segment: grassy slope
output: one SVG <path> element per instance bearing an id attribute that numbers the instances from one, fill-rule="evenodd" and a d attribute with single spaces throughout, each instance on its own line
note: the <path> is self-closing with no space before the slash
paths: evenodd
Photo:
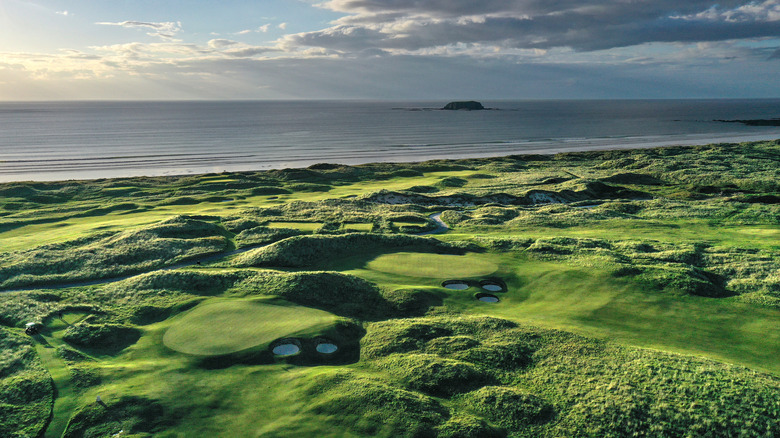
<path id="1" fill-rule="evenodd" d="M 312 257 L 293 244 L 267 260 L 300 260 L 300 269 L 332 269 L 359 277 L 311 272 L 278 273 L 225 262 L 184 270 L 154 273 L 111 285 L 1 294 L 0 323 L 18 328 L 28 321 L 45 322 L 50 345 L 65 345 L 57 313 L 89 315 L 80 328 L 101 335 L 70 346 L 64 360 L 41 351 L 60 391 L 49 436 L 55 436 L 70 421 L 66 436 L 111 435 L 121 430 L 157 436 L 559 436 L 698 435 L 715 430 L 724 435 L 771 436 L 778 433 L 780 354 L 777 266 L 780 180 L 778 143 L 760 144 L 424 163 L 404 166 L 378 165 L 171 178 L 142 178 L 82 183 L 1 185 L 0 236 L 10 266 L 35 246 L 56 243 L 90 254 L 89 240 L 71 247 L 69 241 L 103 232 L 140 233 L 166 226 L 158 223 L 180 213 L 208 225 L 186 239 L 219 238 L 226 249 L 239 246 L 241 232 L 258 242 L 272 242 L 267 225 L 325 234 L 356 228 L 391 233 L 420 226 L 435 211 L 454 229 L 438 238 L 450 242 L 468 240 L 471 244 L 377 247 L 375 243 L 337 251 L 338 257 Z M 324 310 L 350 319 L 326 318 L 335 324 L 269 330 L 264 342 L 294 334 L 303 342 L 303 354 L 280 360 L 261 347 L 240 354 L 199 357 L 177 353 L 164 346 L 164 334 L 194 305 L 217 295 L 230 304 L 258 294 L 283 298 L 308 315 L 328 315 Z M 474 300 L 478 282 L 487 278 L 503 280 L 508 288 L 493 305 Z M 417 204 L 395 205 L 366 201 L 366 194 L 379 189 L 400 190 Z M 334 356 L 321 356 L 311 349 L 321 336 L 342 347 Z M 529 205 L 534 192 L 558 197 L 572 205 Z M 440 284 L 454 276 L 476 286 L 463 292 L 444 289 Z M 49 414 L 45 407 L 32 407 L 23 427 L 33 427 Z M 451 203 L 501 193 L 514 198 L 491 198 L 488 205 L 460 206 Z M 459 256 L 430 254 L 475 249 L 475 243 L 490 250 Z M 131 328 L 142 335 L 136 341 L 120 335 Z M 176 255 L 164 254 L 154 266 L 170 263 Z M 4 385 L 21 375 L 0 374 Z M 463 315 L 487 315 L 501 320 L 467 318 Z M 726 299 L 691 295 L 716 292 Z M 97 394 L 107 402 L 105 407 L 93 403 Z M 123 257 L 139 253 L 118 248 Z M 342 241 L 360 243 L 360 236 Z"/>

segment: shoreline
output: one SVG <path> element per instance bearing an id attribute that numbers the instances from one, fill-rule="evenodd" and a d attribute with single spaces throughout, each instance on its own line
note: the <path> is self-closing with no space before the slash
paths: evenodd
<path id="1" fill-rule="evenodd" d="M 258 172 L 289 168 L 302 168 L 321 163 L 347 165 L 351 166 L 376 163 L 405 164 L 437 160 L 451 160 L 530 155 L 551 155 L 566 153 L 618 150 L 649 149 L 663 147 L 682 147 L 729 143 L 733 144 L 742 143 L 780 140 L 780 133 L 762 134 L 753 134 L 725 133 L 719 136 L 711 134 L 691 134 L 687 140 L 678 138 L 664 140 L 662 136 L 644 137 L 560 139 L 545 141 L 527 141 L 512 143 L 492 143 L 480 145 L 490 150 L 454 152 L 446 155 L 439 153 L 427 153 L 421 148 L 413 149 L 406 155 L 407 159 L 400 159 L 398 155 L 380 153 L 393 148 L 385 148 L 367 156 L 335 156 L 331 159 L 314 158 L 268 159 L 251 164 L 226 162 L 220 165 L 196 167 L 183 171 L 180 168 L 135 166 L 130 161 L 123 166 L 117 166 L 117 163 L 105 163 L 103 168 L 59 171 L 43 170 L 36 172 L 21 171 L 4 174 L 0 168 L 0 184 L 42 182 L 91 181 L 109 179 L 156 177 L 180 177 L 215 174 L 230 172 Z M 33 178 L 15 178 L 13 175 L 37 175 Z M 473 149 L 475 145 L 462 145 L 459 147 Z M 91 160 L 112 160 L 110 156 Z M 110 171 L 118 167 L 122 168 L 122 172 Z M 219 157 L 216 159 L 230 159 L 227 157 Z M 626 141 L 633 138 L 634 142 Z"/>

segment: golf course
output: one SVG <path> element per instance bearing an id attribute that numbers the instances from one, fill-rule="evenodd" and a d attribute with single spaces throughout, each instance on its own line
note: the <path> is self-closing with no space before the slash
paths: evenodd
<path id="1" fill-rule="evenodd" d="M 749 143 L 357 165 L 318 164 L 306 168 L 180 176 L 0 183 L 0 438 L 157 437 L 453 437 L 780 437 L 780 140 Z"/>

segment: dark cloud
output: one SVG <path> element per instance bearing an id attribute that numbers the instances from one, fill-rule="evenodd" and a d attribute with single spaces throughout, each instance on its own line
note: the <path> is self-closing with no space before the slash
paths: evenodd
<path id="1" fill-rule="evenodd" d="M 345 52 L 354 52 L 369 49 L 410 51 L 459 44 L 488 44 L 514 48 L 541 49 L 568 47 L 581 51 L 589 51 L 657 42 L 702 42 L 752 38 L 780 37 L 780 0 L 750 1 L 720 1 L 717 5 L 711 0 L 669 1 L 579 0 L 333 0 L 320 6 L 349 14 L 327 29 L 288 36 L 285 41 L 288 45 L 318 47 Z"/>

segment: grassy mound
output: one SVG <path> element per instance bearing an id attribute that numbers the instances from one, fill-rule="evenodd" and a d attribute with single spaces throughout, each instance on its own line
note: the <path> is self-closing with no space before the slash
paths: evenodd
<path id="1" fill-rule="evenodd" d="M 233 261 L 233 265 L 238 267 L 259 266 L 300 267 L 310 267 L 320 263 L 357 254 L 371 252 L 386 252 L 393 249 L 408 247 L 455 254 L 462 253 L 460 249 L 434 239 L 413 236 L 358 233 L 351 233 L 342 235 L 334 235 L 296 236 L 244 254 L 238 257 Z"/>
<path id="2" fill-rule="evenodd" d="M 490 275 L 498 269 L 497 265 L 490 261 L 467 255 L 466 256 L 416 253 L 403 252 L 383 255 L 374 259 L 367 264 L 368 269 L 394 274 L 415 277 L 438 278 L 463 278 Z"/>
<path id="3" fill-rule="evenodd" d="M 490 426 L 487 422 L 480 418 L 466 415 L 452 416 L 447 422 L 439 426 L 437 437 L 440 438 L 503 438 L 507 436 L 506 432 L 500 429 Z"/>
<path id="4" fill-rule="evenodd" d="M 329 421 L 361 435 L 368 436 L 401 437 L 435 437 L 434 428 L 446 418 L 448 412 L 436 400 L 421 394 L 395 387 L 381 380 L 346 371 L 339 371 L 319 375 L 309 389 L 310 395 L 316 399 L 309 409 L 315 413 L 327 416 Z"/>
<path id="5" fill-rule="evenodd" d="M 244 247 L 248 246 L 269 244 L 281 240 L 302 234 L 300 230 L 289 228 L 274 228 L 263 226 L 259 226 L 243 230 L 235 237 L 238 247 Z"/>
<path id="6" fill-rule="evenodd" d="M 336 319 L 332 314 L 307 307 L 272 304 L 265 300 L 236 300 L 208 302 L 196 307 L 180 317 L 166 332 L 163 338 L 164 344 L 171 349 L 188 354 L 201 356 L 224 355 L 268 344 L 276 339 L 308 333 L 315 334 L 328 328 L 334 324 Z"/>
<path id="7" fill-rule="evenodd" d="M 83 239 L 12 253 L 0 254 L 0 288 L 18 287 L 43 283 L 70 282 L 119 276 L 153 269 L 205 255 L 222 251 L 228 248 L 228 241 L 223 235 L 223 229 L 211 223 L 184 217 L 176 217 L 167 221 L 140 229 L 91 239 Z"/>
<path id="8" fill-rule="evenodd" d="M 507 321 L 482 317 L 447 316 L 383 321 L 368 325 L 366 335 L 361 342 L 365 360 L 388 375 L 386 382 L 452 399 L 451 416 L 456 417 L 470 416 L 482 418 L 471 422 L 476 428 L 480 421 L 501 426 L 520 436 L 554 437 L 559 436 L 699 436 L 715 429 L 723 436 L 773 436 L 780 432 L 780 420 L 774 415 L 780 408 L 780 378 L 698 358 L 617 346 L 563 332 L 520 326 Z M 478 372 L 474 377 L 460 379 L 460 369 Z M 444 423 L 440 428 L 457 426 Z"/>
<path id="9" fill-rule="evenodd" d="M 0 436 L 11 438 L 19 438 L 39 436 L 48 423 L 54 396 L 54 391 L 49 373 L 44 369 L 40 360 L 36 355 L 32 342 L 28 338 L 0 328 Z"/>
<path id="10" fill-rule="evenodd" d="M 305 306 L 326 310 L 340 316 L 354 317 L 362 319 L 382 319 L 398 314 L 398 305 L 384 296 L 382 292 L 373 284 L 354 276 L 330 272 L 297 272 L 293 273 L 260 273 L 237 284 L 229 292 L 240 296 L 257 295 L 266 295 L 277 296 L 289 301 Z M 402 300 L 406 298 L 402 296 L 397 298 Z M 394 295 L 388 295 L 392 299 Z"/>
<path id="11" fill-rule="evenodd" d="M 136 342 L 141 337 L 141 331 L 135 328 L 127 326 L 114 324 L 101 324 L 80 323 L 67 327 L 62 339 L 70 344 L 92 350 L 104 350 L 108 352 L 118 352 Z"/>
<path id="12" fill-rule="evenodd" d="M 115 401 L 108 401 L 105 405 L 94 403 L 82 407 L 71 419 L 63 436 L 65 438 L 100 437 L 116 436 L 121 431 L 129 436 L 151 436 L 164 430 L 175 422 L 174 417 L 168 414 L 159 402 L 141 397 L 127 396 Z"/>
<path id="13" fill-rule="evenodd" d="M 464 395 L 463 400 L 477 412 L 496 424 L 511 430 L 521 429 L 530 424 L 547 422 L 554 416 L 554 410 L 552 405 L 537 396 L 512 387 L 487 386 Z"/>
<path id="14" fill-rule="evenodd" d="M 392 355 L 378 362 L 378 366 L 399 379 L 406 385 L 413 389 L 419 390 L 432 395 L 447 396 L 466 391 L 485 384 L 492 380 L 489 374 L 477 368 L 471 363 L 429 354 L 406 354 L 404 355 Z"/>

